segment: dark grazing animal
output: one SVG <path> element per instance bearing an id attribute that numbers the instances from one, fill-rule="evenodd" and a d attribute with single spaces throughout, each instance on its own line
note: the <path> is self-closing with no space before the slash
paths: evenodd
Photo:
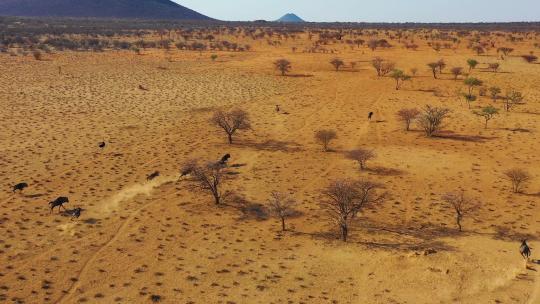
<path id="1" fill-rule="evenodd" d="M 148 91 L 149 90 L 142 85 L 139 85 L 139 89 L 144 91 Z"/>
<path id="2" fill-rule="evenodd" d="M 159 176 L 160 176 L 160 172 L 158 171 L 156 171 L 147 176 L 147 180 L 150 181 L 154 179 Z"/>
<path id="3" fill-rule="evenodd" d="M 368 120 L 371 120 L 374 114 L 373 112 L 369 112 L 368 116 Z"/>
<path id="4" fill-rule="evenodd" d="M 13 186 L 13 192 L 17 192 L 15 191 L 19 190 L 17 191 L 21 192 L 26 188 L 28 187 L 28 184 L 24 182 L 20 183 L 19 183 Z"/>
<path id="5" fill-rule="evenodd" d="M 82 208 L 74 208 L 76 209 L 67 210 L 63 213 L 67 216 L 71 217 L 71 221 L 72 220 L 75 218 L 79 219 L 78 218 L 80 217 L 82 210 Z"/>
<path id="6" fill-rule="evenodd" d="M 522 241 L 519 251 L 520 249 L 520 254 L 521 254 L 523 258 L 528 260 L 531 255 L 531 250 L 527 243 L 527 240 L 522 240 Z"/>
<path id="7" fill-rule="evenodd" d="M 50 208 L 50 213 L 52 213 L 54 208 L 57 207 L 58 207 L 58 211 L 60 212 L 60 207 L 61 207 L 65 210 L 67 209 L 62 205 L 64 204 L 69 202 L 69 201 L 68 197 L 59 197 L 53 201 L 49 202 Z"/>
<path id="8" fill-rule="evenodd" d="M 231 156 L 231 155 L 227 153 L 227 154 L 223 156 L 219 162 L 220 165 L 226 165 Z"/>
<path id="9" fill-rule="evenodd" d="M 277 104 L 275 108 L 276 112 L 280 112 L 280 109 L 279 104 L 278 106 Z"/>
<path id="10" fill-rule="evenodd" d="M 104 147 L 105 149 L 106 143 L 103 141 L 99 143 L 99 148 L 103 149 Z"/>

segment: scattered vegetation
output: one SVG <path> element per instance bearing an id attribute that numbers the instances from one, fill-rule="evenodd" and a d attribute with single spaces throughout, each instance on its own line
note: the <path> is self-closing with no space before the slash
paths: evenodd
<path id="1" fill-rule="evenodd" d="M 381 185 L 365 180 L 337 180 L 332 182 L 323 192 L 327 199 L 323 201 L 322 206 L 327 211 L 330 218 L 339 228 L 342 241 L 347 242 L 350 230 L 349 227 L 352 220 L 356 218 L 358 213 L 368 206 L 382 203 L 385 197 L 385 193 L 380 194 L 376 192 L 383 187 Z"/>
<path id="2" fill-rule="evenodd" d="M 399 110 L 397 113 L 398 119 L 403 122 L 405 126 L 405 130 L 408 131 L 410 130 L 410 126 L 413 121 L 418 118 L 418 117 L 421 113 L 418 109 L 414 108 L 406 108 Z"/>
<path id="3" fill-rule="evenodd" d="M 374 152 L 371 150 L 361 148 L 360 148 L 353 150 L 346 153 L 347 158 L 355 161 L 359 164 L 360 170 L 365 170 L 367 167 L 367 162 L 372 159 L 376 156 Z"/>
<path id="4" fill-rule="evenodd" d="M 315 136 L 316 141 L 322 145 L 325 152 L 329 152 L 329 146 L 331 141 L 337 139 L 337 133 L 333 130 L 323 129 L 325 130 L 322 130 L 316 131 Z"/>
<path id="5" fill-rule="evenodd" d="M 286 231 L 286 219 L 294 214 L 295 210 L 294 209 L 296 202 L 291 198 L 284 194 L 279 192 L 273 191 L 269 200 L 268 204 L 270 209 L 274 216 L 276 216 L 281 222 L 282 231 Z"/>
<path id="6" fill-rule="evenodd" d="M 233 144 L 233 136 L 237 131 L 242 130 L 247 130 L 251 128 L 251 126 L 248 114 L 242 110 L 237 109 L 229 112 L 224 112 L 220 110 L 215 112 L 211 120 L 212 123 L 222 129 L 227 135 L 229 144 Z"/>
<path id="7" fill-rule="evenodd" d="M 531 175 L 526 171 L 522 169 L 518 168 L 514 168 L 508 170 L 504 172 L 504 174 L 508 180 L 512 183 L 512 189 L 514 193 L 520 193 L 525 184 L 531 179 Z"/>
<path id="8" fill-rule="evenodd" d="M 462 231 L 462 222 L 464 217 L 469 214 L 477 210 L 478 206 L 470 199 L 466 196 L 464 191 L 460 191 L 458 192 L 453 192 L 445 194 L 442 199 L 454 209 L 455 215 L 456 223 L 460 232 Z"/>
<path id="9" fill-rule="evenodd" d="M 280 71 L 282 76 L 284 76 L 291 70 L 292 66 L 291 62 L 285 59 L 280 59 L 274 62 L 274 64 L 275 68 Z"/>
<path id="10" fill-rule="evenodd" d="M 426 105 L 423 110 L 423 111 L 419 116 L 417 121 L 420 126 L 424 131 L 427 137 L 431 137 L 441 130 L 444 121 L 448 116 L 450 112 L 449 108 L 435 107 L 428 105 Z"/>

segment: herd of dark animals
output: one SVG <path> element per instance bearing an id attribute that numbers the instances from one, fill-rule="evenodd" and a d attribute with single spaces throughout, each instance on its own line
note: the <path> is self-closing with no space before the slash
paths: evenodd
<path id="1" fill-rule="evenodd" d="M 72 219 L 79 218 L 83 209 L 81 208 L 77 208 L 69 210 L 64 207 L 63 205 L 69 202 L 68 197 L 59 197 L 53 201 L 49 202 L 50 208 L 50 213 L 52 213 L 54 208 L 57 206 L 60 214 L 60 208 L 64 208 L 64 214 Z M 528 245 L 526 240 L 522 240 L 519 250 L 522 257 L 528 261 L 531 255 L 531 249 Z M 22 182 L 13 186 L 13 194 L 17 191 L 22 192 L 25 188 L 29 187 L 28 183 Z M 226 166 L 231 156 L 228 152 L 216 163 L 220 165 Z M 160 176 L 160 171 L 156 171 L 146 176 L 147 181 L 150 181 Z M 181 177 L 187 176 L 191 173 L 191 169 L 187 169 L 181 172 Z M 105 141 L 103 141 L 98 144 L 99 148 L 103 149 L 106 145 Z M 372 121 L 371 120 L 374 114 L 373 112 L 368 112 L 368 120 Z M 279 105 L 276 105 L 275 111 L 277 112 L 281 111 Z"/>

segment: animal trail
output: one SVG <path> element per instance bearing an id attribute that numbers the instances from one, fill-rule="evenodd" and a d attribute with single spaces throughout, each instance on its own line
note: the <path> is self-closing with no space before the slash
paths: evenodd
<path id="1" fill-rule="evenodd" d="M 98 208 L 99 212 L 107 214 L 113 211 L 118 209 L 121 203 L 130 200 L 139 195 L 150 196 L 155 189 L 165 184 L 177 181 L 178 176 L 162 176 L 146 182 L 132 185 L 125 188 L 102 203 Z"/>

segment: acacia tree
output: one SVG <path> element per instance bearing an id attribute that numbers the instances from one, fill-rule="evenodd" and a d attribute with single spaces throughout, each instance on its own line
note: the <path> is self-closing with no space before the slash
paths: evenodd
<path id="1" fill-rule="evenodd" d="M 329 150 L 329 145 L 332 140 L 337 139 L 337 134 L 334 130 L 330 130 L 324 129 L 323 130 L 319 130 L 315 132 L 315 137 L 316 141 L 320 143 L 323 147 L 323 151 L 328 152 Z"/>
<path id="2" fill-rule="evenodd" d="M 368 41 L 367 46 L 373 51 L 375 51 L 379 45 L 379 44 L 378 40 L 374 39 L 372 39 Z"/>
<path id="3" fill-rule="evenodd" d="M 399 90 L 404 81 L 410 80 L 411 78 L 410 76 L 406 75 L 403 71 L 396 69 L 394 69 L 390 75 L 396 82 L 396 90 Z"/>
<path id="4" fill-rule="evenodd" d="M 468 58 L 467 63 L 469 67 L 469 72 L 473 69 L 477 68 L 475 67 L 480 63 L 477 60 L 473 59 L 469 59 Z"/>
<path id="5" fill-rule="evenodd" d="M 471 103 L 477 100 L 477 96 L 476 95 L 464 93 L 463 96 L 468 105 L 468 108 L 471 109 Z"/>
<path id="6" fill-rule="evenodd" d="M 405 130 L 408 131 L 410 130 L 410 126 L 413 120 L 414 120 L 420 115 L 420 111 L 418 109 L 414 108 L 406 108 L 399 110 L 396 114 L 399 120 L 405 123 Z"/>
<path id="7" fill-rule="evenodd" d="M 289 72 L 292 67 L 291 62 L 285 59 L 280 59 L 274 62 L 274 67 L 280 71 L 282 76 L 285 76 L 287 72 Z"/>
<path id="8" fill-rule="evenodd" d="M 233 135 L 239 130 L 247 130 L 251 128 L 250 120 L 249 119 L 248 113 L 242 110 L 237 109 L 230 112 L 224 112 L 220 110 L 216 111 L 211 119 L 211 123 L 223 129 L 227 135 L 229 144 L 233 144 Z"/>
<path id="9" fill-rule="evenodd" d="M 428 105 L 426 105 L 423 110 L 423 111 L 417 120 L 420 127 L 424 130 L 427 137 L 431 137 L 443 127 L 443 123 L 444 119 L 448 117 L 450 110 L 447 108 L 435 107 Z"/>
<path id="10" fill-rule="evenodd" d="M 427 66 L 432 70 L 433 76 L 436 80 L 437 78 L 437 70 L 439 67 L 439 63 L 437 62 L 430 62 L 432 63 L 428 63 Z"/>
<path id="11" fill-rule="evenodd" d="M 350 222 L 355 218 L 358 213 L 362 211 L 365 207 L 383 202 L 385 197 L 385 193 L 379 194 L 377 190 L 383 187 L 376 183 L 365 180 L 337 180 L 332 182 L 322 193 L 328 198 L 322 202 L 322 207 L 327 210 L 329 216 L 339 228 L 341 237 L 344 242 L 348 240 Z"/>
<path id="12" fill-rule="evenodd" d="M 188 174 L 194 187 L 210 193 L 213 197 L 216 205 L 220 205 L 224 194 L 221 192 L 220 187 L 223 182 L 228 176 L 226 166 L 218 162 L 209 162 L 201 164 L 199 160 L 189 160 L 182 166 L 181 171 L 184 174 Z"/>
<path id="13" fill-rule="evenodd" d="M 531 178 L 530 174 L 526 171 L 522 169 L 517 168 L 513 168 L 504 172 L 504 174 L 508 180 L 510 180 L 512 184 L 512 189 L 514 193 L 520 193 L 522 190 L 523 185 L 529 180 L 531 179 Z"/>
<path id="14" fill-rule="evenodd" d="M 447 65 L 446 64 L 444 60 L 445 59 L 441 59 L 437 61 L 437 66 L 439 70 L 439 73 L 442 74 L 443 72 L 443 71 Z"/>
<path id="15" fill-rule="evenodd" d="M 504 60 L 508 55 L 514 51 L 514 49 L 513 48 L 505 47 L 501 47 L 497 49 L 497 53 L 501 52 L 502 53 L 503 53 L 502 59 Z"/>
<path id="16" fill-rule="evenodd" d="M 485 52 L 484 48 L 480 45 L 476 45 L 472 47 L 472 51 L 473 50 L 478 54 L 476 55 L 480 55 L 484 53 Z"/>
<path id="17" fill-rule="evenodd" d="M 364 148 L 359 148 L 354 150 L 350 151 L 346 154 L 347 158 L 355 161 L 359 164 L 360 168 L 360 170 L 362 170 L 366 169 L 367 165 L 366 166 L 367 161 L 368 161 L 376 157 L 376 155 L 372 150 L 362 149 Z"/>
<path id="18" fill-rule="evenodd" d="M 488 66 L 489 69 L 496 73 L 499 69 L 500 65 L 499 63 L 489 63 Z"/>
<path id="19" fill-rule="evenodd" d="M 464 80 L 464 84 L 468 87 L 468 95 L 472 95 L 474 87 L 480 86 L 484 83 L 482 81 L 474 77 L 469 77 Z"/>
<path id="20" fill-rule="evenodd" d="M 494 103 L 499 97 L 500 92 L 501 94 L 501 89 L 499 87 L 493 86 L 495 87 L 491 87 L 488 89 L 491 97 Z"/>
<path id="21" fill-rule="evenodd" d="M 37 50 L 32 53 L 32 54 L 35 60 L 39 61 L 42 60 L 42 53 L 38 50 Z"/>
<path id="22" fill-rule="evenodd" d="M 380 77 L 384 76 L 394 69 L 395 65 L 395 63 L 389 61 L 385 61 L 385 60 L 379 57 L 375 57 L 372 61 L 372 65 L 375 69 L 377 73 L 378 76 Z"/>
<path id="23" fill-rule="evenodd" d="M 457 80 L 459 76 L 463 74 L 463 68 L 461 67 L 455 67 L 451 69 L 451 72 L 454 76 L 454 80 Z"/>
<path id="24" fill-rule="evenodd" d="M 453 208 L 455 213 L 456 223 L 460 232 L 462 231 L 462 221 L 465 215 L 469 214 L 477 210 L 478 206 L 470 199 L 465 195 L 464 190 L 459 192 L 453 192 L 443 195 L 442 199 L 447 203 Z"/>
<path id="25" fill-rule="evenodd" d="M 485 122 L 485 129 L 487 129 L 488 125 L 488 123 L 493 117 L 499 113 L 499 110 L 496 108 L 490 105 L 485 107 L 484 107 L 479 111 L 472 112 L 476 115 L 484 118 Z"/>
<path id="26" fill-rule="evenodd" d="M 508 113 L 511 109 L 511 108 L 519 104 L 523 104 L 524 97 L 521 92 L 520 92 L 516 90 L 512 89 L 507 92 L 505 98 L 504 96 L 505 104 L 505 109 Z"/>
<path id="27" fill-rule="evenodd" d="M 331 65 L 333 65 L 337 73 L 338 70 L 339 71 L 340 68 L 345 65 L 344 61 L 338 58 L 336 58 L 331 61 L 330 62 Z"/>
<path id="28" fill-rule="evenodd" d="M 286 219 L 295 213 L 294 207 L 296 203 L 293 199 L 284 194 L 279 192 L 273 191 L 270 198 L 268 202 L 269 208 L 273 214 L 275 216 L 281 221 L 282 227 L 282 231 L 286 231 Z"/>

